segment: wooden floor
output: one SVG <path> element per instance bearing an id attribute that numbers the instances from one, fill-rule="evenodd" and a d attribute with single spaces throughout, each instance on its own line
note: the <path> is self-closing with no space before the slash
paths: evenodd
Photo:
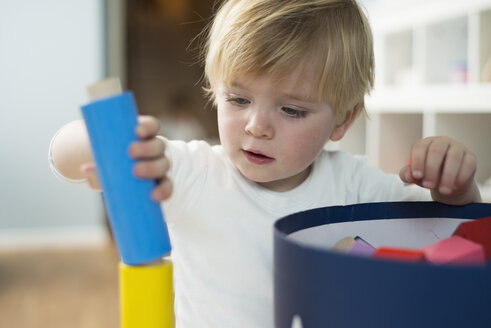
<path id="1" fill-rule="evenodd" d="M 117 255 L 115 249 L 111 247 L 98 250 L 84 250 L 40 252 L 25 252 L 14 254 L 0 254 L 0 327 L 33 328 L 67 328 L 115 328 L 119 327 Z"/>

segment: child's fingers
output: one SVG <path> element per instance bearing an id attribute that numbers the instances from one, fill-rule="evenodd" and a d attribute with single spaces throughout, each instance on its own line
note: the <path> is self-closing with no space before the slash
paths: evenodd
<path id="1" fill-rule="evenodd" d="M 447 195 L 451 194 L 456 187 L 456 180 L 458 176 L 463 163 L 464 153 L 464 147 L 458 143 L 451 144 L 446 153 L 442 171 L 440 179 L 440 183 L 438 187 L 438 191 L 443 195 Z"/>
<path id="2" fill-rule="evenodd" d="M 454 185 L 458 188 L 469 185 L 469 182 L 473 181 L 474 177 L 477 167 L 477 163 L 476 156 L 471 151 L 467 149 L 464 153 L 461 166 Z"/>
<path id="3" fill-rule="evenodd" d="M 140 161 L 135 164 L 133 168 L 133 172 L 136 176 L 140 178 L 153 179 L 160 179 L 164 177 L 170 166 L 168 159 L 163 156 L 162 157 L 150 160 L 144 161 Z"/>
<path id="4" fill-rule="evenodd" d="M 417 141 L 413 146 L 411 152 L 411 174 L 414 179 L 418 180 L 423 178 L 425 173 L 425 168 L 426 156 L 428 148 L 431 143 L 431 138 L 427 138 Z"/>
<path id="5" fill-rule="evenodd" d="M 84 176 L 87 180 L 90 187 L 90 188 L 95 190 L 100 191 L 101 189 L 98 177 L 97 176 L 95 168 L 95 164 L 91 162 L 92 163 L 85 163 L 81 165 L 80 169 Z"/>
<path id="6" fill-rule="evenodd" d="M 138 119 L 139 122 L 136 128 L 135 132 L 137 136 L 141 139 L 147 139 L 156 136 L 160 128 L 160 124 L 159 122 L 155 117 L 151 116 L 139 116 Z"/>
<path id="7" fill-rule="evenodd" d="M 449 140 L 446 138 L 433 138 L 427 147 L 427 151 L 425 161 L 424 172 L 421 185 L 426 188 L 431 189 L 438 188 L 441 172 L 446 154 L 450 144 Z M 413 158 L 413 164 L 414 162 L 414 156 Z"/>
<path id="8" fill-rule="evenodd" d="M 415 183 L 415 180 L 411 172 L 411 167 L 409 164 L 400 169 L 399 176 L 402 181 L 406 183 Z"/>
<path id="9" fill-rule="evenodd" d="M 159 181 L 158 185 L 152 190 L 151 196 L 154 201 L 159 202 L 164 200 L 170 197 L 172 193 L 173 187 L 172 181 L 168 178 L 167 177 Z"/>
<path id="10" fill-rule="evenodd" d="M 129 153 L 131 157 L 135 159 L 154 158 L 159 157 L 163 155 L 165 150 L 165 143 L 160 139 L 156 138 L 152 138 L 152 139 L 141 141 L 134 142 L 130 145 L 129 149 Z"/>

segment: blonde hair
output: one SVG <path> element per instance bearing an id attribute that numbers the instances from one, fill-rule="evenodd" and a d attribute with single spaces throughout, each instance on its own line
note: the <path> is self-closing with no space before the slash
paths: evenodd
<path id="1" fill-rule="evenodd" d="M 310 63 L 317 65 L 319 73 L 316 79 L 318 100 L 326 101 L 333 109 L 338 118 L 344 118 L 346 112 L 358 106 L 360 112 L 365 111 L 363 96 L 373 88 L 374 70 L 373 41 L 367 18 L 355 0 L 228 0 L 221 5 L 212 24 L 208 29 L 207 43 L 204 48 L 206 90 L 212 100 L 215 100 L 217 87 L 221 83 L 228 85 L 241 74 L 251 74 L 256 77 L 266 74 L 274 74 L 280 78 L 299 65 Z"/>

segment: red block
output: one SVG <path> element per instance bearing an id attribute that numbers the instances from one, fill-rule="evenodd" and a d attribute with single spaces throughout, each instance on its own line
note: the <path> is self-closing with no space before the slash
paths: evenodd
<path id="1" fill-rule="evenodd" d="M 486 260 L 489 260 L 491 257 L 491 216 L 483 218 L 461 223 L 454 232 L 453 235 L 462 237 L 482 245 L 484 249 Z"/>
<path id="2" fill-rule="evenodd" d="M 419 262 L 424 261 L 424 254 L 421 250 L 417 250 L 401 248 L 383 247 L 378 247 L 372 255 L 373 258 L 388 259 L 393 260 L 397 260 L 409 262 Z"/>
<path id="3" fill-rule="evenodd" d="M 448 238 L 447 238 L 431 244 L 422 248 L 426 259 L 428 262 L 438 264 L 451 264 L 474 265 L 485 265 L 485 260 L 484 251 L 481 245 L 466 239 L 459 236 L 453 236 Z"/>

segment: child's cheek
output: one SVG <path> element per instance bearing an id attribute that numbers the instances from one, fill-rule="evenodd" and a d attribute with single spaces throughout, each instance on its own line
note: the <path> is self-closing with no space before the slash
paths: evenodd
<path id="1" fill-rule="evenodd" d="M 307 132 L 303 133 L 297 133 L 292 134 L 293 138 L 283 139 L 281 150 L 282 149 L 284 154 L 288 153 L 287 159 L 286 157 L 284 162 L 289 163 L 290 168 L 302 169 L 306 168 L 314 161 L 316 157 L 324 146 L 324 142 L 320 139 L 311 133 Z"/>

